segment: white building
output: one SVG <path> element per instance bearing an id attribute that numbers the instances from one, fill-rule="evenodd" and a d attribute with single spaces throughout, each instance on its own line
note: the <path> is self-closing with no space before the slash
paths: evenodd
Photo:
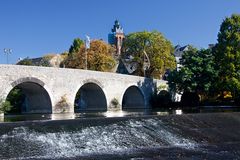
<path id="1" fill-rule="evenodd" d="M 188 45 L 181 47 L 180 45 L 176 45 L 178 46 L 175 46 L 174 51 L 174 55 L 176 59 L 177 65 L 177 71 L 179 71 L 181 67 L 180 60 L 181 59 L 184 52 L 184 51 L 188 51 L 189 45 Z"/>
<path id="2" fill-rule="evenodd" d="M 181 66 L 180 61 L 182 57 L 182 56 L 186 50 L 187 52 L 189 48 L 189 45 L 188 45 L 181 47 L 180 45 L 176 45 L 178 46 L 175 46 L 174 51 L 174 55 L 176 59 L 177 65 L 177 71 L 179 71 L 181 69 L 182 65 Z M 180 102 L 181 100 L 181 98 L 182 94 L 175 93 L 174 97 L 173 98 L 174 101 L 176 102 Z"/>

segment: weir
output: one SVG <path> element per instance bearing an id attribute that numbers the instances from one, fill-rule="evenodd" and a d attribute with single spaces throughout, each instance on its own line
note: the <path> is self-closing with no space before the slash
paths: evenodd
<path id="1" fill-rule="evenodd" d="M 48 121 L 23 122 L 9 123 L 0 123 L 0 159 L 22 159 L 107 159 L 111 159 L 150 158 L 155 159 L 159 158 L 182 159 L 238 159 L 240 156 L 240 113 L 207 113 L 203 114 L 195 114 L 160 116 L 125 117 L 117 118 L 94 118 L 70 120 Z"/>

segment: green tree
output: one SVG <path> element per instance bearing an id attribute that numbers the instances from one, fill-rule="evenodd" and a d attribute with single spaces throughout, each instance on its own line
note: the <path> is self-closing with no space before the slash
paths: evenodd
<path id="1" fill-rule="evenodd" d="M 79 38 L 75 38 L 72 45 L 70 46 L 69 51 L 70 56 L 71 55 L 75 53 L 78 53 L 83 45 L 84 45 L 84 41 Z"/>
<path id="2" fill-rule="evenodd" d="M 168 77 L 169 85 L 171 89 L 175 92 L 179 93 L 188 92 L 194 92 L 198 94 L 201 98 L 201 101 L 209 97 L 213 90 L 214 84 L 215 83 L 218 72 L 215 70 L 214 65 L 214 58 L 211 50 L 209 49 L 205 49 L 199 50 L 195 49 L 197 48 L 189 47 L 189 50 L 184 52 L 184 53 L 181 60 L 180 59 L 180 64 L 182 65 L 181 69 L 178 71 L 176 70 L 170 73 Z"/>
<path id="3" fill-rule="evenodd" d="M 68 52 L 64 53 L 63 54 L 64 59 L 59 66 L 69 68 L 84 69 L 85 67 L 85 50 L 84 41 L 79 38 L 75 38 L 73 41 L 73 43 L 70 47 Z"/>
<path id="4" fill-rule="evenodd" d="M 101 40 L 94 40 L 92 41 L 91 42 L 90 49 L 85 49 L 85 46 L 82 45 L 78 52 L 73 55 L 69 55 L 63 63 L 65 67 L 70 68 L 86 69 L 86 55 L 87 53 L 87 67 L 89 70 L 104 71 L 111 71 L 111 69 L 113 69 L 116 64 L 116 62 L 112 56 L 114 52 L 114 48 L 109 45 L 103 41 Z"/>
<path id="5" fill-rule="evenodd" d="M 216 68 L 219 72 L 219 78 L 217 82 L 217 87 L 219 92 L 223 95 L 224 92 L 231 92 L 233 98 L 240 95 L 240 15 L 234 14 L 230 17 L 225 18 L 220 27 L 220 30 L 218 34 L 218 41 L 214 49 Z"/>
<path id="6" fill-rule="evenodd" d="M 135 72 L 135 74 L 140 76 L 144 76 L 144 71 L 143 69 L 144 61 L 145 55 L 144 57 L 144 52 L 146 52 L 149 58 L 150 62 L 150 68 L 146 69 L 146 76 L 148 77 L 152 77 L 159 78 L 169 69 L 173 69 L 177 66 L 176 65 L 175 59 L 173 53 L 173 48 L 171 42 L 164 37 L 160 32 L 156 31 L 150 32 L 145 31 L 141 32 L 137 32 L 128 34 L 125 39 L 123 43 L 123 52 L 122 57 L 124 58 L 129 57 L 133 57 L 132 62 L 137 64 L 137 69 Z"/>

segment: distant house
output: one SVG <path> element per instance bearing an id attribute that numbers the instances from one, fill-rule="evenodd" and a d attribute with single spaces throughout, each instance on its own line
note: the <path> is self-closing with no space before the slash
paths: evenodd
<path id="1" fill-rule="evenodd" d="M 178 45 L 174 47 L 174 54 L 176 61 L 177 65 L 177 69 L 176 67 L 177 71 L 179 71 L 181 69 L 182 65 L 181 66 L 180 61 L 182 57 L 182 56 L 184 53 L 184 52 L 189 50 L 189 45 L 182 46 Z M 172 97 L 175 102 L 180 102 L 181 100 L 182 94 L 175 93 L 174 95 L 173 93 L 173 97 Z"/>
<path id="2" fill-rule="evenodd" d="M 126 74 L 133 75 L 136 70 L 138 65 L 137 63 L 132 61 L 132 57 L 129 57 L 124 59 L 122 58 L 123 59 L 119 59 L 119 64 L 117 68 L 117 72 L 116 70 L 117 73 Z"/>
<path id="3" fill-rule="evenodd" d="M 182 47 L 179 45 L 178 45 L 174 47 L 174 54 L 177 64 L 177 71 L 179 71 L 181 67 L 180 60 L 181 59 L 184 52 L 187 51 L 188 51 L 189 47 L 189 45 L 186 45 Z"/>

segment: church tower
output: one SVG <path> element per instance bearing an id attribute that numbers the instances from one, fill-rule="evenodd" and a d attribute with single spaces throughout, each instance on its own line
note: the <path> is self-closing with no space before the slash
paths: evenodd
<path id="1" fill-rule="evenodd" d="M 108 40 L 109 44 L 117 46 L 116 47 L 116 56 L 119 56 L 121 54 L 121 50 L 124 37 L 125 38 L 124 34 L 123 29 L 120 24 L 118 20 L 115 20 L 115 22 L 111 32 L 108 36 Z"/>

